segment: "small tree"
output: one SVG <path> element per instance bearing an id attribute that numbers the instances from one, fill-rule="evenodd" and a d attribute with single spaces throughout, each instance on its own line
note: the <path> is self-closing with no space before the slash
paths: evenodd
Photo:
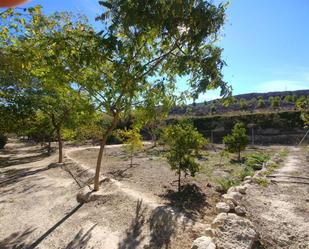
<path id="1" fill-rule="evenodd" d="M 265 102 L 263 97 L 261 96 L 259 97 L 258 98 L 257 107 L 260 108 L 266 107 L 265 106 Z"/>
<path id="2" fill-rule="evenodd" d="M 246 147 L 248 143 L 248 138 L 246 134 L 246 129 L 243 123 L 236 123 L 233 128 L 231 134 L 224 137 L 223 142 L 224 143 L 227 150 L 228 151 L 231 153 L 238 153 L 238 161 L 240 161 L 241 157 L 241 151 L 243 151 Z"/>
<path id="3" fill-rule="evenodd" d="M 198 172 L 200 168 L 198 163 L 196 162 L 195 158 L 199 153 L 202 148 L 208 141 L 194 128 L 192 124 L 183 123 L 172 125 L 167 127 L 165 131 L 166 141 L 169 147 L 169 151 L 166 155 L 167 160 L 170 165 L 172 170 L 176 170 L 178 174 L 178 192 L 181 188 L 181 172 L 184 172 L 186 174 L 190 173 L 191 176 L 195 176 L 196 172 Z"/>
<path id="4" fill-rule="evenodd" d="M 248 105 L 247 106 L 247 102 L 246 99 L 242 98 L 241 98 L 239 102 L 240 106 L 240 107 L 242 110 L 246 110 Z"/>
<path id="5" fill-rule="evenodd" d="M 130 159 L 130 167 L 134 166 L 133 165 L 133 157 L 135 154 L 143 149 L 142 137 L 140 133 L 140 130 L 136 128 L 132 128 L 134 129 L 126 130 L 118 130 L 117 133 L 121 138 L 125 140 L 124 147 L 124 148 L 129 155 Z"/>

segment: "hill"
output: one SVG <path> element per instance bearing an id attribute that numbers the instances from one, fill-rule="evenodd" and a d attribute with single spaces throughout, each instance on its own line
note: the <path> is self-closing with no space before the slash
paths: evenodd
<path id="1" fill-rule="evenodd" d="M 291 111 L 295 110 L 295 103 L 297 99 L 303 96 L 305 97 L 309 97 L 309 89 L 305 90 L 289 91 L 276 92 L 260 93 L 252 93 L 237 95 L 233 96 L 230 100 L 230 105 L 224 105 L 226 100 L 218 99 L 202 103 L 198 103 L 185 106 L 179 106 L 172 109 L 169 116 L 180 116 L 184 115 L 195 116 L 223 115 L 234 115 L 248 113 L 267 113 L 277 111 Z M 277 103 L 273 103 L 274 99 L 276 99 Z"/>

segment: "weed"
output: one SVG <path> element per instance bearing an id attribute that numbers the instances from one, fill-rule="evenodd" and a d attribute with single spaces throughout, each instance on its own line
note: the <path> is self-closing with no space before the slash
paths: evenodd
<path id="1" fill-rule="evenodd" d="M 258 178 L 253 178 L 254 182 L 255 182 L 260 185 L 264 187 L 267 187 L 270 183 L 270 181 L 264 178 L 256 177 Z"/>
<path id="2" fill-rule="evenodd" d="M 226 193 L 230 187 L 234 186 L 239 184 L 239 182 L 232 179 L 224 178 L 218 178 L 220 179 L 216 179 L 217 184 L 220 185 L 224 193 Z"/>
<path id="3" fill-rule="evenodd" d="M 282 148 L 279 153 L 280 157 L 284 157 L 288 156 L 288 152 L 287 148 Z"/>
<path id="4" fill-rule="evenodd" d="M 270 158 L 270 156 L 268 154 L 260 152 L 255 152 L 257 153 L 250 154 L 247 156 L 246 163 L 247 167 L 252 168 L 254 170 L 261 170 L 263 168 L 263 164 L 267 162 Z"/>

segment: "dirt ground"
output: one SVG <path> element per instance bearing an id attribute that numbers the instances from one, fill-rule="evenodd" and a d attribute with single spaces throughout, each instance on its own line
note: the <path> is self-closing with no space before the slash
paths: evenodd
<path id="1" fill-rule="evenodd" d="M 271 182 L 266 188 L 259 185 L 255 185 L 249 189 L 244 203 L 249 213 L 249 217 L 254 223 L 257 228 L 265 248 L 274 249 L 309 249 L 309 148 L 292 148 L 282 167 L 278 169 L 272 174 L 267 177 Z"/>
<path id="2" fill-rule="evenodd" d="M 194 178 L 187 176 L 182 182 L 185 187 L 179 195 L 176 191 L 177 185 L 175 181 L 177 177 L 162 157 L 157 149 L 150 149 L 148 144 L 146 151 L 138 154 L 134 159 L 132 168 L 127 155 L 120 146 L 108 146 L 103 160 L 102 173 L 106 178 L 102 183 L 101 192 L 105 197 L 99 201 L 81 204 L 76 201 L 76 196 L 80 189 L 80 185 L 67 169 L 71 165 L 93 170 L 96 160 L 98 148 L 83 146 L 65 146 L 65 161 L 63 165 L 56 164 L 57 153 L 47 156 L 40 146 L 30 145 L 16 141 L 8 144 L 4 150 L 0 152 L 0 215 L 1 219 L 0 238 L 0 249 L 50 248 L 83 249 L 89 248 L 112 249 L 131 249 L 135 248 L 152 249 L 183 249 L 190 248 L 193 240 L 200 236 L 216 215 L 215 208 L 216 203 L 221 200 L 220 194 L 214 190 L 214 184 L 209 176 L 209 165 L 212 165 L 211 172 L 215 175 L 224 176 L 238 172 L 242 166 L 228 163 L 228 159 L 223 159 L 225 166 L 218 166 L 217 152 L 210 152 L 208 156 L 199 159 L 203 166 L 201 174 Z M 279 151 L 281 147 L 275 148 L 268 147 L 261 150 Z M 246 152 L 256 151 L 255 147 Z"/>
<path id="3" fill-rule="evenodd" d="M 200 235 L 206 224 L 205 220 L 210 219 L 215 215 L 214 208 L 215 204 L 220 197 L 212 188 L 202 189 L 201 187 L 185 188 L 183 202 L 179 202 L 179 198 L 171 188 L 165 196 L 158 195 L 160 187 L 149 189 L 143 183 L 142 178 L 148 178 L 150 172 L 145 171 L 134 178 L 126 181 L 120 181 L 133 176 L 135 172 L 139 172 L 138 167 L 146 162 L 136 160 L 136 165 L 119 175 L 112 171 L 112 167 L 104 169 L 110 171 L 109 175 L 116 179 L 111 182 L 103 183 L 102 189 L 107 197 L 102 201 L 80 204 L 76 200 L 76 196 L 80 188 L 68 172 L 64 170 L 62 165 L 56 164 L 57 154 L 47 157 L 39 146 L 31 146 L 21 143 L 12 143 L 7 145 L 5 150 L 1 151 L 0 166 L 1 173 L 0 182 L 0 214 L 1 218 L 0 249 L 17 248 L 21 249 L 30 248 L 98 248 L 102 249 L 151 248 L 170 248 L 174 249 L 189 248 L 193 240 Z M 75 153 L 82 155 L 80 147 L 66 148 L 66 153 L 71 156 Z M 113 170 L 117 171 L 128 166 L 128 160 L 121 163 L 109 158 L 107 160 L 121 166 Z M 175 180 L 174 173 L 169 172 L 165 180 Z M 167 173 L 167 169 L 162 168 L 161 177 Z M 157 184 L 164 189 L 163 180 Z M 153 160 L 149 160 L 149 167 L 158 167 L 151 164 Z M 138 188 L 131 188 L 131 181 L 134 186 L 142 185 Z M 88 154 L 90 150 L 84 149 L 84 154 Z M 92 162 L 87 158 L 88 163 L 92 166 Z M 113 152 L 115 147 L 107 151 Z M 134 181 L 140 177 L 139 183 Z M 93 154 L 95 158 L 95 148 Z"/>

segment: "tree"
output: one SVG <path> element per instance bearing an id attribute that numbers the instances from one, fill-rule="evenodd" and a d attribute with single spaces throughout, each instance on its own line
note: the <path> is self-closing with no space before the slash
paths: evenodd
<path id="1" fill-rule="evenodd" d="M 95 174 L 94 187 L 96 192 L 99 188 L 99 181 L 103 151 L 108 138 L 116 126 L 120 117 L 126 115 L 139 106 L 143 107 L 149 91 L 156 88 L 158 84 L 168 85 L 175 83 L 177 77 L 186 77 L 193 99 L 197 99 L 198 95 L 209 89 L 221 88 L 221 95 L 226 97 L 230 92 L 230 87 L 222 79 L 222 69 L 225 63 L 221 58 L 222 49 L 216 46 L 217 37 L 224 22 L 226 5 L 224 4 L 215 5 L 209 1 L 196 0 L 174 1 L 131 1 L 109 0 L 100 2 L 106 11 L 96 19 L 103 21 L 103 28 L 99 42 L 94 34 L 93 43 L 87 43 L 87 54 L 91 55 L 88 68 L 89 74 L 82 85 L 87 91 L 101 111 L 111 116 L 112 122 L 101 139 Z M 135 13 L 139 13 L 137 19 Z"/>
<path id="2" fill-rule="evenodd" d="M 231 153 L 237 153 L 238 155 L 238 161 L 242 160 L 241 159 L 241 151 L 243 151 L 246 147 L 248 143 L 248 138 L 246 133 L 246 129 L 243 123 L 236 123 L 233 128 L 231 134 L 224 137 L 223 139 L 223 143 L 224 143 L 227 150 Z"/>
<path id="3" fill-rule="evenodd" d="M 277 109 L 279 108 L 281 104 L 281 100 L 280 96 L 274 96 L 276 97 L 271 96 L 270 98 L 269 96 L 269 102 L 271 106 L 273 109 Z"/>
<path id="4" fill-rule="evenodd" d="M 301 111 L 301 117 L 304 122 L 306 128 L 307 127 L 309 126 L 309 99 L 307 95 L 307 99 L 305 96 L 302 96 L 297 99 L 296 104 L 297 109 Z"/>
<path id="5" fill-rule="evenodd" d="M 239 102 L 240 106 L 240 107 L 242 110 L 246 110 L 248 106 L 246 99 L 242 98 L 241 98 Z"/>
<path id="6" fill-rule="evenodd" d="M 59 13 L 49 16 L 43 15 L 39 6 L 38 7 L 26 9 L 27 13 L 23 14 L 9 10 L 2 18 L 7 21 L 6 26 L 17 28 L 6 29 L 6 35 L 1 38 L 1 50 L 5 57 L 14 58 L 14 64 L 9 61 L 4 61 L 5 69 L 0 74 L 4 83 L 7 95 L 12 103 L 21 98 L 33 110 L 38 110 L 48 118 L 54 129 L 58 141 L 59 155 L 59 164 L 63 159 L 63 153 L 62 130 L 65 124 L 70 121 L 70 116 L 84 108 L 89 106 L 86 97 L 82 90 L 77 84 L 80 81 L 85 65 L 80 63 L 81 59 L 79 50 L 80 44 L 85 44 L 88 40 L 87 34 L 94 31 L 80 17 L 77 22 L 69 13 Z M 19 34 L 27 34 L 22 36 Z"/>
<path id="7" fill-rule="evenodd" d="M 258 99 L 257 107 L 260 108 L 266 107 L 265 106 L 265 102 L 263 97 L 261 96 L 259 96 Z"/>
<path id="8" fill-rule="evenodd" d="M 198 172 L 200 168 L 198 164 L 195 159 L 200 152 L 204 145 L 206 145 L 207 141 L 193 126 L 192 124 L 186 123 L 181 123 L 179 124 L 171 125 L 166 128 L 165 133 L 167 145 L 169 146 L 168 152 L 166 155 L 167 160 L 170 165 L 172 170 L 176 170 L 178 174 L 178 192 L 181 188 L 181 172 L 188 173 L 193 177 Z"/>
<path id="9" fill-rule="evenodd" d="M 144 97 L 143 106 L 138 106 L 134 112 L 134 126 L 140 128 L 138 129 L 144 128 L 150 133 L 154 147 L 156 147 L 157 143 L 157 139 L 159 134 L 160 127 L 162 127 L 164 122 L 168 115 L 171 109 L 176 103 L 178 99 L 174 94 L 174 89 L 173 84 L 167 85 L 161 84 L 157 84 L 146 92 Z"/>
<path id="10" fill-rule="evenodd" d="M 293 100 L 293 96 L 291 95 L 286 95 L 284 98 L 284 102 L 287 103 L 293 103 L 294 101 Z"/>
<path id="11" fill-rule="evenodd" d="M 130 167 L 134 166 L 133 165 L 133 157 L 135 154 L 143 149 L 143 146 L 142 137 L 138 128 L 134 128 L 132 129 L 126 130 L 128 129 L 122 130 L 118 130 L 117 133 L 124 141 L 125 139 L 124 148 L 126 150 L 130 157 Z"/>

